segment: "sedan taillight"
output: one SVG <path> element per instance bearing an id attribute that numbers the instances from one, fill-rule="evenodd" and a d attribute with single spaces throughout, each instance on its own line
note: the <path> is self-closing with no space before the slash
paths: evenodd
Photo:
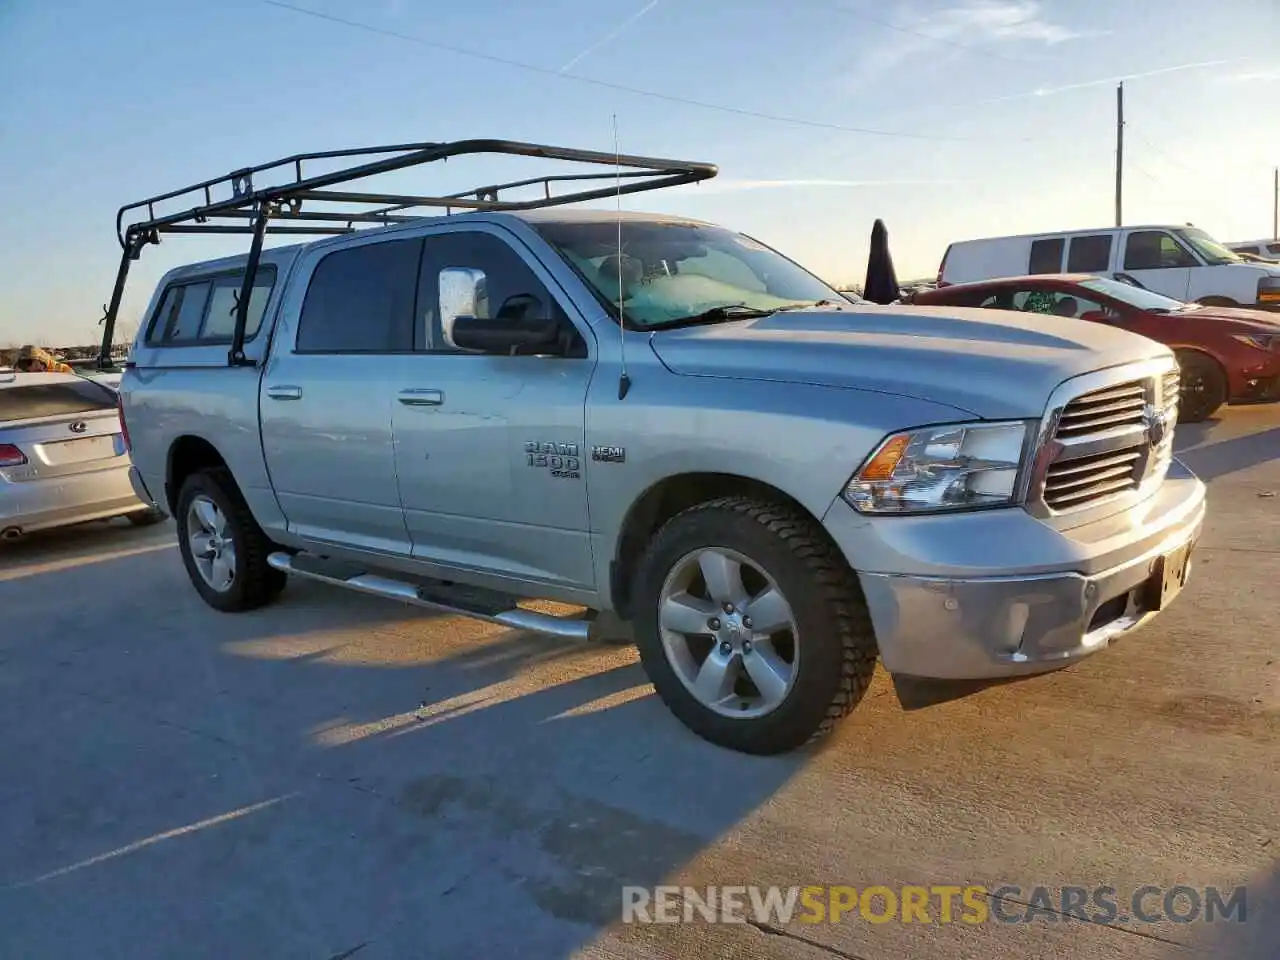
<path id="1" fill-rule="evenodd" d="M 0 444 L 0 468 L 25 465 L 28 461 L 24 453 L 17 447 L 11 444 Z"/>
<path id="2" fill-rule="evenodd" d="M 123 397 L 117 392 L 117 410 L 121 434 L 126 452 L 131 452 L 131 445 L 126 420 L 123 404 Z"/>

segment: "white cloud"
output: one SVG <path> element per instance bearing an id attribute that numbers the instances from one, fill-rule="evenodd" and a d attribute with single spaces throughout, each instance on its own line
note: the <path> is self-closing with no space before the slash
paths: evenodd
<path id="1" fill-rule="evenodd" d="M 1088 35 L 1049 18 L 1040 0 L 953 0 L 946 5 L 923 11 L 903 3 L 883 20 L 868 17 L 890 29 L 890 33 L 879 32 L 874 43 L 863 41 L 862 46 L 866 51 L 853 78 L 855 85 L 877 78 L 903 62 L 927 56 L 932 58 L 961 56 L 969 50 L 1014 59 L 1026 59 L 1025 50 L 1028 46 L 1046 48 Z M 1011 57 L 1005 52 L 1012 48 L 1017 54 Z"/>
<path id="2" fill-rule="evenodd" d="M 1239 83 L 1257 83 L 1274 82 L 1280 79 L 1280 64 L 1273 67 L 1227 74 L 1217 77 L 1217 82 L 1234 84 Z"/>
<path id="3" fill-rule="evenodd" d="M 724 193 L 765 190 L 809 188 L 876 188 L 906 186 L 938 186 L 962 184 L 972 181 L 931 179 L 873 180 L 824 179 L 749 179 L 715 178 L 715 179 L 681 188 L 691 194 Z"/>
<path id="4" fill-rule="evenodd" d="M 965 0 L 958 4 L 918 18 L 912 26 L 921 33 L 943 40 L 962 41 L 969 45 L 1006 41 L 1025 40 L 1053 45 L 1083 36 L 1080 32 L 1047 18 L 1040 0 Z"/>
<path id="5" fill-rule="evenodd" d="M 1245 62 L 1248 58 L 1233 58 L 1229 59 L 1193 62 L 1126 74 L 1049 87 L 1041 87 L 1034 90 L 988 98 L 964 104 L 951 105 L 952 107 L 971 106 L 1049 96 L 1099 86 L 1110 86 L 1118 83 L 1181 72 L 1203 70 L 1235 63 Z M 1249 74 L 1238 74 L 1237 76 L 1249 76 Z"/>

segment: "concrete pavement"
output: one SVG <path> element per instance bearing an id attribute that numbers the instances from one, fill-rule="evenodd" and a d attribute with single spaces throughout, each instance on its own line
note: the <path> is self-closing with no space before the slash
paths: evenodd
<path id="1" fill-rule="evenodd" d="M 1280 409 L 1225 409 L 1214 424 L 1179 429 L 1183 458 L 1211 483 L 1211 516 L 1191 586 L 1159 622 L 1076 668 L 905 713 L 882 673 L 862 706 L 821 749 L 781 758 L 752 758 L 719 751 L 688 734 L 653 697 L 631 650 L 559 643 L 295 581 L 275 607 L 235 617 L 210 612 L 187 584 L 168 525 L 150 531 L 98 524 L 0 548 L 0 957 L 13 958 L 280 958 L 721 957 L 1128 960 L 1202 956 L 1255 960 L 1280 956 L 1280 655 L 1274 598 L 1280 581 L 1280 496 Z M 851 918 L 833 925 L 618 925 L 621 885 L 686 884 L 1072 886 L 1250 886 L 1245 924 L 873 924 Z"/>

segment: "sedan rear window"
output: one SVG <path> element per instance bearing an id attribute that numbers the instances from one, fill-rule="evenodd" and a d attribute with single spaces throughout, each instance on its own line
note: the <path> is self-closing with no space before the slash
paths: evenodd
<path id="1" fill-rule="evenodd" d="M 62 382 L 0 386 L 0 423 L 58 416 L 95 413 L 115 409 L 117 404 L 116 394 L 109 389 L 90 381 L 68 381 Z"/>

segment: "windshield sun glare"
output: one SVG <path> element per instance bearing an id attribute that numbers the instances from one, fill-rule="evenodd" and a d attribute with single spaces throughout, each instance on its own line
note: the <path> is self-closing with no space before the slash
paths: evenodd
<path id="1" fill-rule="evenodd" d="M 622 243 L 618 242 L 618 222 L 604 219 L 597 221 L 548 221 L 534 226 L 582 276 L 602 299 L 638 328 L 651 328 L 707 316 L 728 307 L 769 312 L 827 301 L 839 304 L 848 302 L 829 285 L 774 250 L 750 238 L 719 227 L 680 221 L 622 220 Z M 733 319 L 736 311 L 723 310 L 723 319 Z"/>

